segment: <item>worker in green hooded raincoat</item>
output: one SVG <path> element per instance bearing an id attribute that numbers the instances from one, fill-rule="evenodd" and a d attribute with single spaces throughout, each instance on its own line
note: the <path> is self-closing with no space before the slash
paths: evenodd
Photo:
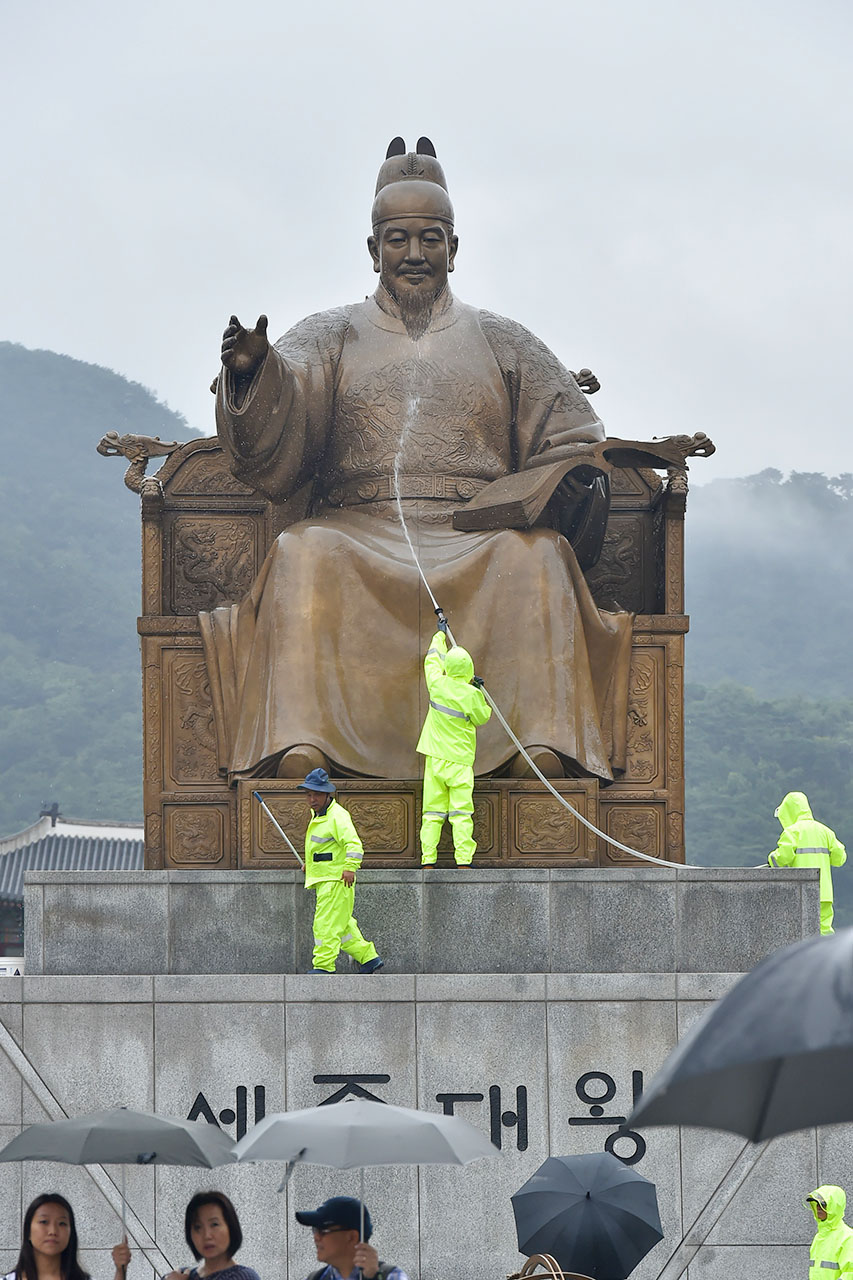
<path id="1" fill-rule="evenodd" d="M 846 1194 L 842 1188 L 830 1184 L 819 1187 L 806 1198 L 804 1205 L 812 1210 L 818 1228 L 811 1244 L 810 1255 L 809 1280 L 837 1280 L 839 1274 L 849 1280 L 853 1273 L 853 1230 L 844 1221 Z"/>
<path id="2" fill-rule="evenodd" d="M 436 863 L 439 838 L 445 820 L 449 819 L 452 828 L 455 860 L 458 866 L 470 866 L 476 849 L 473 833 L 473 767 L 476 750 L 476 729 L 491 717 L 491 709 L 482 692 L 483 681 L 474 675 L 474 664 L 468 652 L 459 646 L 447 648 L 447 619 L 438 608 L 438 629 L 431 641 L 423 663 L 430 703 L 416 750 L 425 756 L 421 833 L 422 866 L 430 866 Z"/>
<path id="3" fill-rule="evenodd" d="M 832 935 L 833 907 L 832 866 L 840 867 L 846 860 L 846 849 L 831 829 L 814 819 L 806 795 L 800 792 L 789 792 L 775 811 L 783 829 L 777 848 L 768 857 L 769 865 L 818 868 L 820 873 L 820 933 Z"/>

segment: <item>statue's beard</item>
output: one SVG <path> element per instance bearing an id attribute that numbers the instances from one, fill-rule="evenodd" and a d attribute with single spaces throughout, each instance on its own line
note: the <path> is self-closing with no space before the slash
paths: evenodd
<path id="1" fill-rule="evenodd" d="M 431 290 L 424 289 L 403 289 L 391 292 L 399 307 L 401 317 L 409 337 L 416 342 L 425 335 L 431 323 L 434 306 L 442 290 L 442 288 Z"/>

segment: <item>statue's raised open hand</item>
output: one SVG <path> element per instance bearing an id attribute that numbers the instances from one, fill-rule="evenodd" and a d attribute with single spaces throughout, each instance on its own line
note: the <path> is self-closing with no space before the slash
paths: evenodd
<path id="1" fill-rule="evenodd" d="M 254 329 L 246 329 L 235 315 L 231 316 L 228 327 L 224 330 L 221 352 L 222 364 L 235 375 L 241 378 L 250 378 L 258 371 L 266 356 L 270 346 L 267 336 L 268 316 L 261 314 Z"/>

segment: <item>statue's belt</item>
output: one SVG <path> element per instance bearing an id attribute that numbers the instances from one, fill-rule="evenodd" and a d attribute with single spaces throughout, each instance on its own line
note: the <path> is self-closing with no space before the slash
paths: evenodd
<path id="1" fill-rule="evenodd" d="M 489 481 L 480 478 L 439 475 L 401 475 L 397 486 L 393 476 L 385 475 L 350 482 L 332 488 L 327 495 L 327 502 L 333 506 L 348 506 L 380 501 L 394 500 L 397 496 L 403 499 L 444 499 L 452 501 L 466 501 L 485 488 Z"/>

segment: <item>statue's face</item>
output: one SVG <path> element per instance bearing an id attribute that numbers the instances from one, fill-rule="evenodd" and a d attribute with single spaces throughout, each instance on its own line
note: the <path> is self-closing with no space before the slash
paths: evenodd
<path id="1" fill-rule="evenodd" d="M 457 238 L 451 234 L 446 224 L 423 217 L 400 217 L 383 223 L 378 229 L 378 235 L 370 237 L 369 248 L 383 285 L 395 297 L 401 294 L 426 293 L 437 296 L 444 288 L 456 254 Z"/>

